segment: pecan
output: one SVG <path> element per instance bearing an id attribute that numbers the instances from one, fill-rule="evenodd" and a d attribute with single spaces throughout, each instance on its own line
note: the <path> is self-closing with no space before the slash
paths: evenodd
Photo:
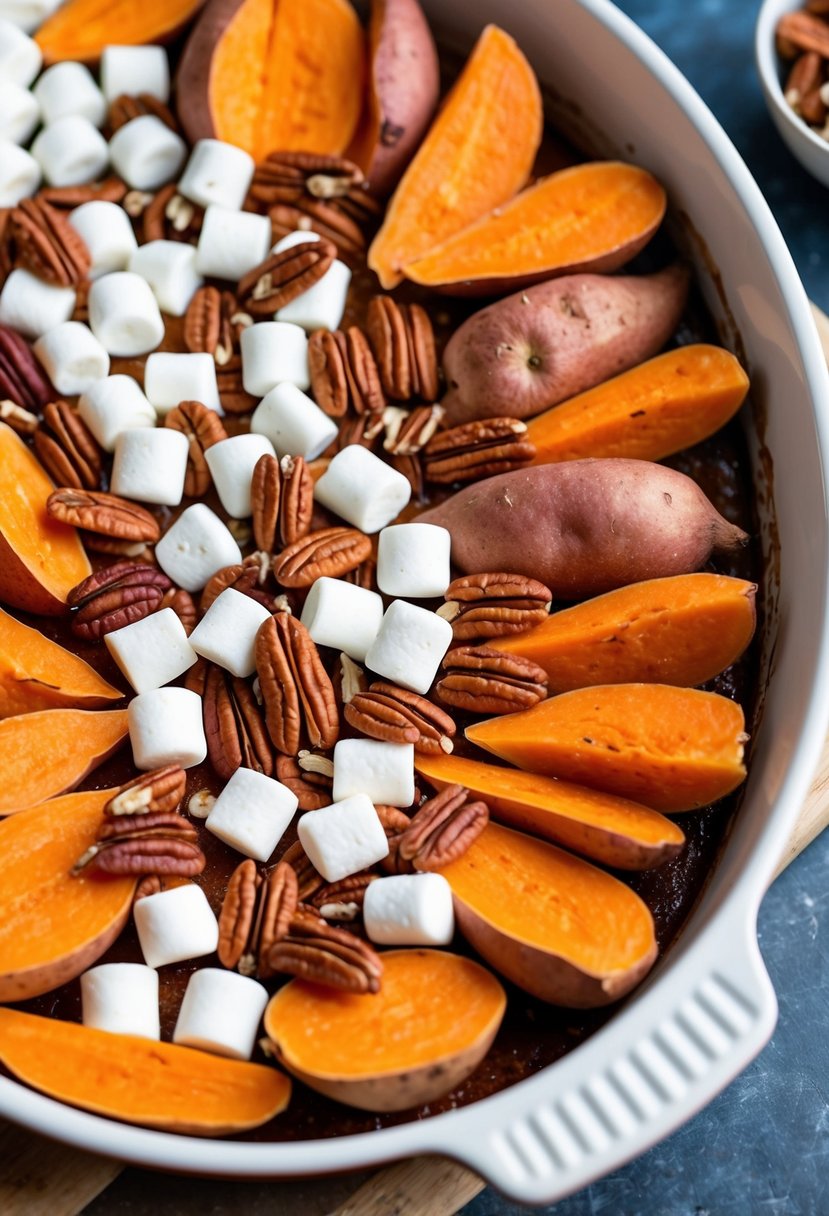
<path id="1" fill-rule="evenodd" d="M 442 667 L 446 674 L 436 684 L 436 693 L 443 702 L 469 712 L 484 714 L 505 714 L 532 707 L 547 696 L 547 676 L 543 668 L 523 656 L 507 653 L 485 646 L 461 646 L 449 651 L 442 661 Z"/>
<path id="2" fill-rule="evenodd" d="M 127 558 L 142 562 L 154 562 L 153 549 L 144 542 L 133 542 L 81 530 L 79 535 L 85 548 L 91 551 L 121 558 Z"/>
<path id="3" fill-rule="evenodd" d="M 339 657 L 334 667 L 333 682 L 339 706 L 344 706 L 360 693 L 366 693 L 368 684 L 364 670 L 352 659 L 344 653 L 340 653 Z"/>
<path id="4" fill-rule="evenodd" d="M 381 959 L 373 947 L 350 932 L 330 926 L 324 920 L 301 915 L 292 920 L 288 935 L 273 945 L 267 958 L 272 972 L 294 975 L 322 985 L 356 993 L 377 993 L 380 989 L 382 970 Z"/>
<path id="5" fill-rule="evenodd" d="M 151 812 L 146 814 L 125 815 L 115 819 L 105 819 L 99 829 L 96 842 L 85 851 L 72 868 L 71 873 L 76 876 L 89 866 L 100 872 L 120 875 L 169 874 L 190 878 L 204 870 L 205 858 L 197 843 L 198 834 L 195 828 L 176 812 Z"/>
<path id="6" fill-rule="evenodd" d="M 311 335 L 308 345 L 308 357 L 312 391 L 318 405 L 332 417 L 342 417 L 350 408 L 359 415 L 381 411 L 385 404 L 378 368 L 370 346 L 365 336 L 359 328 L 353 326 L 344 331 L 317 330 Z"/>
<path id="7" fill-rule="evenodd" d="M 227 367 L 237 350 L 239 327 L 232 321 L 239 311 L 235 297 L 228 291 L 220 291 L 214 286 L 207 285 L 197 289 L 190 301 L 184 317 L 183 336 L 185 347 L 192 353 L 211 353 L 218 367 Z"/>
<path id="8" fill-rule="evenodd" d="M 202 497 L 207 491 L 211 483 L 211 476 L 204 454 L 207 449 L 227 438 L 227 433 L 217 412 L 198 401 L 188 400 L 181 402 L 166 414 L 164 425 L 183 433 L 188 440 L 189 446 L 184 486 L 184 494 L 189 497 Z"/>
<path id="9" fill-rule="evenodd" d="M 391 840 L 407 830 L 412 821 L 410 817 L 398 808 L 382 804 L 375 804 L 375 810 L 387 837 Z M 415 801 L 418 801 L 417 791 Z"/>
<path id="10" fill-rule="evenodd" d="M 372 449 L 383 428 L 382 412 L 360 414 L 353 418 L 346 418 L 340 425 L 337 437 L 327 451 L 327 455 L 331 455 L 349 445 L 356 444 Z"/>
<path id="11" fill-rule="evenodd" d="M 38 424 L 38 417 L 21 406 L 10 400 L 0 400 L 0 421 L 4 422 L 19 434 L 24 435 L 32 435 L 36 429 Z"/>
<path id="12" fill-rule="evenodd" d="M 160 536 L 160 528 L 157 520 L 150 512 L 132 502 L 104 492 L 63 488 L 59 488 L 52 492 L 47 499 L 46 508 L 50 516 L 66 524 L 110 537 L 137 542 L 156 542 Z"/>
<path id="13" fill-rule="evenodd" d="M 337 255 L 336 246 L 328 239 L 304 241 L 269 255 L 265 260 L 241 278 L 238 285 L 238 295 L 244 309 L 255 318 L 272 317 L 274 313 L 301 295 L 321 279 L 331 267 Z"/>
<path id="14" fill-rule="evenodd" d="M 39 198 L 55 207 L 71 209 L 90 201 L 106 201 L 118 204 L 122 202 L 127 194 L 127 185 L 119 178 L 113 176 L 96 183 L 65 186 L 45 186 L 38 193 Z"/>
<path id="15" fill-rule="evenodd" d="M 263 589 L 270 573 L 270 555 L 266 554 L 254 553 L 243 559 L 241 563 L 222 568 L 211 577 L 203 590 L 200 602 L 200 611 L 205 613 L 221 592 L 230 587 L 249 596 L 270 610 L 274 607 L 274 596 Z"/>
<path id="16" fill-rule="evenodd" d="M 240 766 L 272 776 L 274 767 L 273 752 L 261 711 L 251 688 L 243 679 L 232 675 L 216 665 L 210 665 L 206 677 L 203 698 L 204 727 L 209 760 L 217 775 L 228 780 Z"/>
<path id="17" fill-rule="evenodd" d="M 173 587 L 166 592 L 159 605 L 160 610 L 169 607 L 176 613 L 187 635 L 193 632 L 197 624 L 198 616 L 196 605 L 191 595 L 184 589 Z"/>
<path id="18" fill-rule="evenodd" d="M 819 90 L 824 78 L 823 58 L 816 51 L 808 51 L 799 55 L 793 64 L 784 86 L 784 95 L 787 102 L 794 109 L 799 110 L 801 101 Z"/>
<path id="19" fill-rule="evenodd" d="M 544 621 L 549 614 L 553 593 L 543 584 L 526 576 L 500 572 L 489 572 L 461 577 L 451 583 L 445 593 L 445 604 L 438 609 L 438 614 L 452 623 L 454 639 L 461 640 L 503 636 L 523 632 Z"/>
<path id="20" fill-rule="evenodd" d="M 449 716 L 423 696 L 384 682 L 374 682 L 367 692 L 358 692 L 344 707 L 344 717 L 354 728 L 374 739 L 413 744 L 416 751 L 435 754 L 450 753 L 453 749 L 452 739 L 456 733 L 456 726 Z"/>
<path id="21" fill-rule="evenodd" d="M 322 886 L 324 881 L 311 862 L 298 839 L 283 854 L 281 861 L 290 865 L 296 874 L 298 883 L 298 895 L 300 904 Z"/>
<path id="22" fill-rule="evenodd" d="M 343 527 L 332 527 L 309 533 L 287 547 L 274 559 L 273 570 L 278 583 L 289 588 L 308 588 L 319 577 L 326 576 L 335 578 L 357 568 L 371 553 L 371 541 L 369 537 L 356 529 Z"/>
<path id="23" fill-rule="evenodd" d="M 345 581 L 369 590 L 377 590 L 376 581 L 376 561 L 373 554 L 360 564 L 356 569 L 346 573 L 343 577 Z"/>
<path id="24" fill-rule="evenodd" d="M 143 210 L 143 237 L 145 243 L 161 239 L 181 240 L 194 243 L 201 228 L 204 213 L 204 209 L 181 196 L 175 183 L 171 183 L 162 187 L 153 197 Z"/>
<path id="25" fill-rule="evenodd" d="M 383 387 L 389 397 L 405 401 L 417 396 L 428 402 L 434 402 L 439 394 L 438 365 L 433 331 L 430 319 L 423 308 L 415 304 L 399 304 L 390 297 L 377 295 L 369 302 L 366 325 L 369 340 L 373 348 L 380 371 Z"/>
<path id="26" fill-rule="evenodd" d="M 354 920 L 363 905 L 367 888 L 379 876 L 367 869 L 335 882 L 326 884 L 311 896 L 311 905 L 319 910 L 321 917 L 330 920 Z"/>
<path id="27" fill-rule="evenodd" d="M 341 253 L 354 255 L 362 253 L 366 246 L 366 239 L 358 223 L 334 200 L 326 201 L 305 198 L 290 204 L 279 203 L 268 209 L 274 243 L 296 230 L 316 232 L 321 238 L 332 241 Z"/>
<path id="28" fill-rule="evenodd" d="M 30 411 L 37 411 L 54 397 L 54 390 L 27 342 L 9 326 L 0 323 L 0 398 L 7 398 L 16 405 Z"/>
<path id="29" fill-rule="evenodd" d="M 383 867 L 397 872 L 426 871 L 438 870 L 463 855 L 486 827 L 489 820 L 489 810 L 483 801 L 469 801 L 469 791 L 461 785 L 450 785 L 424 803 L 412 818 L 404 831 L 390 842 L 390 853 Z"/>
<path id="30" fill-rule="evenodd" d="M 390 461 L 391 466 L 407 478 L 411 487 L 412 502 L 424 503 L 426 498 L 425 487 L 425 480 L 422 461 L 419 454 L 413 455 L 392 455 Z"/>
<path id="31" fill-rule="evenodd" d="M 281 460 L 265 453 L 258 461 L 254 469 L 251 488 L 253 533 L 255 543 L 260 551 L 268 553 L 282 545 L 292 545 L 307 534 L 310 527 L 314 504 L 313 497 L 314 481 L 303 457 L 283 456 Z"/>
<path id="32" fill-rule="evenodd" d="M 246 859 L 231 875 L 219 917 L 219 940 L 217 950 L 219 961 L 228 969 L 237 969 L 242 975 L 266 978 L 271 975 L 268 958 L 272 946 L 287 934 L 298 903 L 298 887 L 296 874 L 289 864 L 281 862 L 266 876 L 258 874 L 254 860 Z"/>
<path id="33" fill-rule="evenodd" d="M 278 752 L 276 758 L 276 778 L 297 796 L 299 809 L 303 811 L 315 810 L 332 804 L 332 779 L 324 774 L 302 769 L 295 758 Z"/>
<path id="34" fill-rule="evenodd" d="M 445 484 L 457 482 L 469 482 L 523 467 L 531 461 L 535 454 L 535 445 L 526 438 L 527 428 L 525 422 L 508 417 L 494 417 L 473 421 L 438 433 L 427 444 L 423 452 L 426 479 L 432 483 Z"/>
<path id="35" fill-rule="evenodd" d="M 64 214 L 40 198 L 28 198 L 20 201 L 12 212 L 10 219 L 10 236 L 16 248 L 18 264 L 52 285 L 63 287 L 75 286 L 87 277 L 92 262 L 86 243 Z"/>
<path id="36" fill-rule="evenodd" d="M 52 401 L 44 407 L 42 419 L 33 437 L 35 451 L 40 461 L 58 485 L 80 489 L 98 489 L 103 463 L 103 452 L 87 427 L 76 411 L 66 401 Z"/>
<path id="37" fill-rule="evenodd" d="M 186 773 L 180 766 L 171 765 L 142 774 L 121 786 L 117 793 L 110 798 L 103 808 L 104 817 L 134 816 L 144 814 L 176 812 L 185 793 Z"/>
<path id="38" fill-rule="evenodd" d="M 167 105 L 154 95 L 146 92 L 135 95 L 119 94 L 110 104 L 107 115 L 107 127 L 112 134 L 135 118 L 149 115 L 157 118 L 176 134 L 180 134 L 178 123 Z"/>
<path id="39" fill-rule="evenodd" d="M 804 11 L 786 12 L 779 19 L 776 26 L 776 36 L 779 54 L 785 58 L 793 58 L 801 51 L 815 51 L 824 58 L 829 58 L 829 24 L 818 16 Z"/>
<path id="40" fill-rule="evenodd" d="M 184 687 L 203 698 L 208 671 L 211 665 L 206 659 L 201 657 L 184 673 L 183 680 Z"/>
<path id="41" fill-rule="evenodd" d="M 249 199 L 267 205 L 277 201 L 294 202 L 308 195 L 322 199 L 341 198 L 364 183 L 364 176 L 358 165 L 342 157 L 299 151 L 274 151 L 256 166 L 249 193 Z"/>
<path id="42" fill-rule="evenodd" d="M 171 580 L 161 571 L 149 566 L 132 562 L 120 562 L 95 572 L 71 590 L 67 598 L 67 605 L 74 613 L 71 627 L 74 635 L 88 640 L 101 638 L 107 633 L 145 617 L 157 609 L 166 591 L 172 587 Z"/>
<path id="43" fill-rule="evenodd" d="M 262 624 L 258 632 L 255 645 L 256 666 L 265 708 L 266 721 L 272 742 L 278 751 L 295 756 L 300 749 L 303 729 L 313 747 L 326 748 L 334 746 L 339 732 L 339 720 L 333 686 L 323 666 L 316 646 L 306 628 L 293 616 L 281 612 Z"/>
<path id="44" fill-rule="evenodd" d="M 437 404 L 421 406 L 409 411 L 393 406 L 387 408 L 383 414 L 385 435 L 383 448 L 394 456 L 410 456 L 418 454 L 434 435 L 445 414 L 444 408 Z"/>
<path id="45" fill-rule="evenodd" d="M 217 370 L 217 383 L 221 404 L 226 413 L 241 415 L 251 413 L 258 403 L 258 399 L 245 391 L 242 378 L 241 371 L 235 367 L 226 368 L 219 366 Z"/>

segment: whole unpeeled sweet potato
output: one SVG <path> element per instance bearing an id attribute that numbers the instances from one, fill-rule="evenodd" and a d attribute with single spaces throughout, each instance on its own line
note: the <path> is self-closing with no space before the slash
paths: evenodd
<path id="1" fill-rule="evenodd" d="M 687 296 L 688 276 L 685 268 L 677 264 L 651 276 L 606 276 L 581 273 L 550 280 L 503 299 L 474 314 L 454 333 L 445 350 L 443 364 L 448 390 L 443 403 L 451 424 L 492 416 L 530 417 L 655 355 L 665 345 L 678 324 Z"/>
<path id="2" fill-rule="evenodd" d="M 643 580 L 693 572 L 704 566 L 712 553 L 729 551 L 747 542 L 746 534 L 721 516 L 692 479 L 674 470 L 645 461 L 621 459 L 591 459 L 529 468 L 506 473 L 462 489 L 439 506 L 418 516 L 418 520 L 446 527 L 452 535 L 452 562 L 466 574 L 495 570 L 526 575 L 547 584 L 557 599 L 580 599 Z"/>

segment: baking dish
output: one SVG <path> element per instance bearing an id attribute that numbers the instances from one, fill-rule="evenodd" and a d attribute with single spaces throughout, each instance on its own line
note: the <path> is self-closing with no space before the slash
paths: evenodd
<path id="1" fill-rule="evenodd" d="M 762 1048 L 774 1025 L 776 1002 L 756 944 L 755 912 L 805 795 L 825 737 L 829 710 L 821 695 L 827 674 L 826 594 L 829 553 L 824 475 L 829 381 L 801 285 L 770 213 L 736 152 L 690 87 L 645 36 L 605 0 L 530 0 L 427 3 L 423 6 L 447 43 L 468 48 L 483 25 L 495 20 L 516 37 L 547 87 L 552 122 L 577 134 L 597 153 L 636 160 L 666 184 L 673 204 L 677 239 L 695 264 L 709 308 L 720 325 L 722 340 L 744 356 L 752 380 L 753 416 L 748 419 L 767 565 L 763 716 L 755 742 L 750 780 L 724 854 L 681 940 L 632 999 L 605 1027 L 552 1068 L 466 1109 L 369 1134 L 287 1144 L 204 1141 L 119 1125 L 62 1106 L 7 1080 L 0 1080 L 0 1113 L 54 1137 L 134 1162 L 206 1174 L 287 1176 L 349 1169 L 425 1152 L 445 1153 L 463 1161 L 521 1203 L 551 1202 L 641 1152 L 710 1100 Z"/>

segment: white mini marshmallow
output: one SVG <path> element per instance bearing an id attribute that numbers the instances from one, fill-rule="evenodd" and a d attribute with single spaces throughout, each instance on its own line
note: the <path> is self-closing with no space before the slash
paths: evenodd
<path id="1" fill-rule="evenodd" d="M 300 842 L 313 865 L 328 882 L 335 882 L 376 863 L 388 855 L 388 842 L 382 824 L 370 799 L 364 794 L 357 794 L 342 801 L 304 814 L 298 820 L 297 829 Z"/>
<path id="2" fill-rule="evenodd" d="M 213 204 L 232 210 L 241 208 L 250 186 L 256 163 L 248 153 L 234 145 L 215 139 L 201 139 L 195 143 L 178 185 L 178 193 L 205 208 Z"/>
<path id="3" fill-rule="evenodd" d="M 332 796 L 336 803 L 359 793 L 367 795 L 373 803 L 402 807 L 409 807 L 414 799 L 414 745 L 358 738 L 340 740 L 335 746 L 333 756 L 334 770 Z"/>
<path id="4" fill-rule="evenodd" d="M 271 994 L 256 980 L 222 968 L 201 968 L 190 975 L 173 1034 L 174 1043 L 239 1060 L 249 1060 L 252 1054 L 260 1022 Z"/>
<path id="5" fill-rule="evenodd" d="M 113 451 L 118 437 L 123 431 L 145 427 L 154 427 L 156 423 L 156 412 L 135 380 L 128 376 L 117 374 L 98 381 L 82 394 L 78 403 L 79 414 L 101 446 L 107 451 Z"/>
<path id="6" fill-rule="evenodd" d="M 310 332 L 318 329 L 337 330 L 343 318 L 352 273 L 345 263 L 335 259 L 325 274 L 307 290 L 290 302 L 275 312 L 275 320 L 298 324 Z"/>
<path id="7" fill-rule="evenodd" d="M 10 81 L 25 88 L 29 86 L 38 74 L 42 64 L 42 55 L 38 44 L 20 28 L 20 24 L 8 19 L 9 14 L 0 6 L 0 79 Z"/>
<path id="8" fill-rule="evenodd" d="M 88 278 L 96 279 L 106 274 L 126 269 L 131 256 L 138 246 L 129 218 L 123 208 L 116 204 L 105 200 L 93 200 L 77 207 L 69 213 L 68 220 L 83 239 L 92 258 Z"/>
<path id="9" fill-rule="evenodd" d="M 57 187 L 82 184 L 97 180 L 102 176 L 108 164 L 109 154 L 107 143 L 97 129 L 88 119 L 76 114 L 71 114 L 57 119 L 42 130 L 32 145 L 31 152 L 40 165 L 45 179 L 50 184 Z"/>
<path id="10" fill-rule="evenodd" d="M 403 474 L 392 468 L 366 448 L 358 444 L 349 444 L 336 454 L 316 484 L 314 493 L 316 500 L 333 512 L 366 533 L 374 533 L 388 525 L 410 501 L 411 485 Z"/>
<path id="11" fill-rule="evenodd" d="M 275 455 L 272 443 L 265 435 L 247 433 L 234 436 L 216 443 L 205 451 L 205 458 L 221 503 L 230 516 L 241 519 L 252 514 L 251 494 L 251 482 L 255 465 L 262 455 Z"/>
<path id="12" fill-rule="evenodd" d="M 452 641 L 453 633 L 451 624 L 436 613 L 402 600 L 394 600 L 386 611 L 376 639 L 366 656 L 366 664 L 371 670 L 393 682 L 419 694 L 425 694 L 430 687 L 442 659 Z"/>
<path id="13" fill-rule="evenodd" d="M 290 822 L 298 806 L 298 799 L 286 786 L 260 772 L 241 767 L 235 771 L 218 797 L 206 820 L 206 827 L 221 840 L 238 851 L 258 861 L 267 862 Z"/>
<path id="14" fill-rule="evenodd" d="M 0 143 L 0 207 L 13 207 L 24 198 L 31 197 L 38 189 L 41 179 L 41 169 L 39 164 L 31 154 L 10 140 L 2 139 Z"/>
<path id="15" fill-rule="evenodd" d="M 37 338 L 69 320 L 75 308 L 76 295 L 74 289 L 54 286 L 45 282 L 25 269 L 19 268 L 9 274 L 0 292 L 0 323 L 8 325 L 27 338 Z M 0 146 L 0 158 L 4 152 Z"/>
<path id="16" fill-rule="evenodd" d="M 65 0 L 0 0 L 0 18 L 18 27 L 27 34 L 32 34 Z"/>
<path id="17" fill-rule="evenodd" d="M 108 104 L 121 94 L 136 95 L 143 93 L 149 94 L 166 103 L 169 99 L 170 87 L 169 65 L 165 49 L 157 45 L 110 45 L 103 49 L 100 65 L 101 87 Z"/>
<path id="18" fill-rule="evenodd" d="M 94 967 L 80 976 L 83 1025 L 108 1032 L 134 1035 L 155 1040 L 160 1039 L 159 986 L 157 971 L 145 964 L 133 963 L 108 963 Z"/>
<path id="19" fill-rule="evenodd" d="M 197 662 L 198 656 L 189 644 L 186 633 L 180 619 L 170 606 L 106 634 L 104 638 L 107 648 L 120 669 L 137 693 L 159 688 L 175 679 Z"/>
<path id="20" fill-rule="evenodd" d="M 217 385 L 215 361 L 210 353 L 178 353 L 158 352 L 149 356 L 145 364 L 144 391 L 159 415 L 163 416 L 182 401 L 195 400 L 222 414 Z"/>
<path id="21" fill-rule="evenodd" d="M 241 549 L 226 526 L 212 510 L 203 503 L 195 503 L 184 510 L 155 546 L 155 557 L 162 570 L 182 588 L 190 592 L 199 591 L 220 568 L 242 562 Z"/>
<path id="22" fill-rule="evenodd" d="M 202 700 L 196 693 L 184 688 L 163 687 L 138 694 L 128 705 L 128 726 L 134 761 L 138 768 L 148 770 L 175 764 L 187 769 L 200 763 L 206 758 L 207 750 L 202 720 Z"/>
<path id="23" fill-rule="evenodd" d="M 218 922 L 202 889 L 194 883 L 187 883 L 143 898 L 135 903 L 133 913 L 139 940 L 146 964 L 152 968 L 200 957 L 213 952 L 218 944 Z"/>
<path id="24" fill-rule="evenodd" d="M 338 431 L 336 423 L 317 406 L 315 402 L 292 383 L 284 382 L 277 385 L 266 394 L 251 416 L 251 430 L 269 437 L 279 455 L 301 456 L 308 460 L 313 460 L 323 452 L 336 438 Z"/>
<path id="25" fill-rule="evenodd" d="M 196 265 L 199 272 L 207 277 L 236 281 L 264 260 L 268 254 L 271 242 L 271 225 L 269 217 L 210 204 L 206 209 L 197 247 Z"/>
<path id="26" fill-rule="evenodd" d="M 260 602 L 232 588 L 226 588 L 213 602 L 190 636 L 189 641 L 196 652 L 239 677 L 250 676 L 255 670 L 254 647 L 257 632 L 262 623 L 272 615 Z"/>
<path id="27" fill-rule="evenodd" d="M 149 284 L 161 309 L 173 316 L 183 316 L 195 292 L 204 282 L 195 269 L 195 248 L 187 243 L 164 240 L 155 240 L 147 243 L 136 249 L 130 258 L 129 270 L 143 277 Z"/>
<path id="28" fill-rule="evenodd" d="M 148 353 L 156 348 L 164 337 L 165 328 L 155 296 L 147 283 L 141 276 L 124 270 L 98 277 L 91 285 L 88 300 L 90 327 L 110 354 L 125 357 L 132 357 Z"/>
<path id="29" fill-rule="evenodd" d="M 415 522 L 385 527 L 379 534 L 377 557 L 377 585 L 386 595 L 413 598 L 430 598 L 442 596 L 451 582 L 450 563 L 451 536 L 448 530 L 439 526 Z"/>
<path id="30" fill-rule="evenodd" d="M 310 377 L 307 352 L 308 342 L 307 336 L 301 327 L 282 322 L 260 322 L 247 327 L 242 331 L 240 340 L 244 389 L 249 393 L 262 397 L 277 385 L 288 382 L 300 389 L 307 389 L 310 385 Z"/>
<path id="31" fill-rule="evenodd" d="M 362 662 L 378 633 L 383 615 L 383 602 L 380 594 L 336 578 L 321 576 L 311 585 L 302 609 L 301 623 L 307 628 L 315 644 L 331 647 L 344 652 L 352 658 Z"/>
<path id="32" fill-rule="evenodd" d="M 449 883 L 442 875 L 435 873 L 387 876 L 376 879 L 367 887 L 363 907 L 363 915 L 366 932 L 370 940 L 379 945 L 426 946 L 442 946 L 450 943 L 454 934 L 454 917 L 452 891 Z"/>
<path id="33" fill-rule="evenodd" d="M 2 193 L 2 181 L 8 171 L 3 160 L 2 144 L 8 141 L 14 144 L 22 144 L 30 139 L 39 122 L 40 112 L 37 100 L 28 89 L 12 81 L 0 78 L 0 167 L 0 193 Z"/>
<path id="34" fill-rule="evenodd" d="M 110 362 L 108 353 L 84 323 L 69 320 L 51 329 L 37 340 L 33 349 L 55 388 L 63 396 L 74 396 L 85 391 L 108 374 Z"/>
<path id="35" fill-rule="evenodd" d="M 189 447 L 189 441 L 183 433 L 173 429 L 161 427 L 151 428 L 141 427 L 122 431 L 115 441 L 111 488 L 114 494 L 143 502 L 172 506 L 177 505 L 182 499 Z"/>
<path id="36" fill-rule="evenodd" d="M 94 126 L 100 128 L 106 116 L 106 102 L 102 93 L 88 69 L 83 64 L 67 60 L 50 66 L 38 79 L 32 90 L 41 110 L 44 126 L 68 115 L 81 115 Z"/>
<path id="37" fill-rule="evenodd" d="M 154 115 L 142 115 L 127 122 L 114 133 L 109 144 L 109 155 L 116 173 L 134 189 L 152 191 L 176 178 L 186 155 L 186 145 L 181 138 Z"/>

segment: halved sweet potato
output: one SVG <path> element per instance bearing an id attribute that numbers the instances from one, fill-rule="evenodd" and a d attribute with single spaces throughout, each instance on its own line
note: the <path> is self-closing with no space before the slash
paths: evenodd
<path id="1" fill-rule="evenodd" d="M 440 871 L 452 887 L 457 921 L 464 935 L 485 960 L 514 983 L 543 1000 L 577 1009 L 604 1005 L 622 997 L 643 978 L 658 956 L 652 917 L 644 902 L 622 882 L 597 868 L 552 845 L 490 822 L 466 853 Z"/>
<path id="2" fill-rule="evenodd" d="M 635 870 L 655 868 L 677 855 L 685 844 L 685 836 L 679 827 L 659 813 L 632 801 L 568 782 L 515 769 L 499 767 L 456 755 L 432 755 L 416 752 L 415 767 L 438 790 L 455 783 L 464 786 L 486 803 L 492 817 L 498 821 L 573 849 L 592 859 L 615 868 Z"/>
<path id="3" fill-rule="evenodd" d="M 105 1031 L 9 1009 L 0 1009 L 0 1061 L 20 1080 L 54 1099 L 101 1115 L 152 1128 L 193 1135 L 214 1136 L 229 1134 L 260 1126 L 284 1110 L 290 1098 L 291 1080 L 271 1067 L 231 1059 L 174 1044 Z"/>
<path id="4" fill-rule="evenodd" d="M 442 1097 L 472 1072 L 490 1047 L 506 1009 L 506 995 L 498 980 L 476 962 L 447 952 L 424 949 L 400 949 L 383 953 L 383 984 L 379 993 L 359 995 L 326 988 L 295 978 L 271 999 L 264 1016 L 264 1028 L 285 1067 L 308 1086 L 334 1099 L 368 1111 L 407 1110 Z"/>
<path id="5" fill-rule="evenodd" d="M 46 65 L 63 60 L 75 60 L 91 63 L 98 60 L 106 45 L 128 45 L 169 41 L 201 6 L 203 0 L 144 0 L 140 4 L 132 0 L 67 0 L 40 27 L 34 36 L 42 51 Z"/>

